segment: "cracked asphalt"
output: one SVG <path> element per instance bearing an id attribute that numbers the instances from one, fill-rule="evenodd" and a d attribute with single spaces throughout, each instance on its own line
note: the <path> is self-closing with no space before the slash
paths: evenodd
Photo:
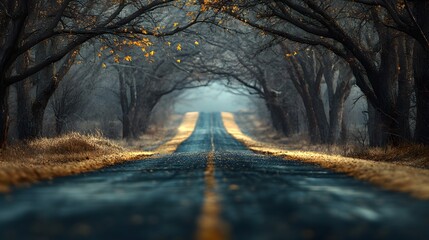
<path id="1" fill-rule="evenodd" d="M 16 188 L 10 194 L 0 196 L 0 239 L 209 239 L 205 233 L 210 233 L 213 239 L 399 239 L 429 239 L 429 201 L 418 200 L 401 193 L 391 192 L 352 178 L 311 164 L 255 154 L 231 137 L 225 130 L 219 113 L 201 113 L 194 133 L 172 154 L 118 165 L 90 173 L 60 178 L 23 188 Z"/>

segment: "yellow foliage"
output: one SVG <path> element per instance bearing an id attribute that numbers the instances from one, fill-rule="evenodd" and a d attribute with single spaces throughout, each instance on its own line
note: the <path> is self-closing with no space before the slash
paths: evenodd
<path id="1" fill-rule="evenodd" d="M 295 51 L 292 53 L 287 53 L 284 55 L 288 58 L 294 56 L 295 56 L 299 53 Z"/>

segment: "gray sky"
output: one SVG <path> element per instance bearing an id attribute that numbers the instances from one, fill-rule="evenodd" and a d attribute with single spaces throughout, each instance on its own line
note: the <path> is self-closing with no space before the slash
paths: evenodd
<path id="1" fill-rule="evenodd" d="M 232 112 L 249 108 L 248 107 L 248 99 L 246 96 L 238 95 L 233 94 L 227 91 L 226 87 L 220 84 L 215 83 L 210 86 L 187 90 L 180 98 L 176 105 L 176 111 L 181 112 L 190 112 L 194 111 L 203 112 Z"/>

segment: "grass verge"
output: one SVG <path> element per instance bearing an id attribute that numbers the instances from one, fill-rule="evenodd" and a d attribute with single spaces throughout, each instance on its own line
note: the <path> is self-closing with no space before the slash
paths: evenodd
<path id="1" fill-rule="evenodd" d="M 256 140 L 262 142 L 281 148 L 291 150 L 296 150 L 316 152 L 331 155 L 340 155 L 346 157 L 356 158 L 389 163 L 406 166 L 414 167 L 418 168 L 429 169 L 429 147 L 416 144 L 405 144 L 393 147 L 390 146 L 381 148 L 362 146 L 359 144 L 342 144 L 338 145 L 320 144 L 313 144 L 305 137 L 301 135 L 294 135 L 290 137 L 286 137 L 278 133 L 266 123 L 260 122 L 262 121 L 253 114 L 243 113 L 234 115 L 234 119 L 244 132 L 251 136 Z"/>
<path id="2" fill-rule="evenodd" d="M 14 145 L 0 150 L 0 192 L 5 192 L 9 191 L 11 186 L 21 185 L 28 185 L 38 181 L 51 179 L 55 177 L 66 176 L 96 170 L 108 166 L 128 161 L 145 159 L 158 153 L 172 153 L 192 132 L 198 117 L 198 113 L 189 113 L 185 115 L 174 137 L 157 148 L 153 151 L 143 151 L 137 150 L 135 146 L 128 148 L 120 145 L 110 140 L 98 135 L 83 135 L 76 133 L 71 133 L 60 137 L 50 138 L 41 138 L 26 143 Z"/>
<path id="3" fill-rule="evenodd" d="M 251 150 L 258 153 L 282 157 L 286 160 L 297 160 L 317 164 L 321 166 L 337 172 L 345 173 L 358 179 L 371 182 L 386 189 L 408 193 L 415 197 L 422 199 L 429 200 L 429 170 L 389 163 L 335 155 L 326 154 L 312 151 L 292 150 L 287 150 L 276 145 L 262 142 L 253 139 L 242 132 L 235 121 L 233 113 L 222 113 L 222 117 L 224 125 L 230 135 L 247 146 Z"/>
<path id="4" fill-rule="evenodd" d="M 194 130 L 198 119 L 199 113 L 197 112 L 188 112 L 190 113 L 186 113 L 183 119 L 182 124 L 178 127 L 176 135 L 168 141 L 163 144 L 154 150 L 157 154 L 170 154 L 174 152 L 179 146 L 180 144 L 190 137 Z"/>

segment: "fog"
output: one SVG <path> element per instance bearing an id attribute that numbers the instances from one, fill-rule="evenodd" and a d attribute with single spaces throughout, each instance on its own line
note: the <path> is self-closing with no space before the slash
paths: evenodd
<path id="1" fill-rule="evenodd" d="M 186 90 L 182 95 L 177 101 L 175 108 L 177 112 L 181 113 L 186 112 L 192 112 L 196 111 L 201 112 L 232 112 L 249 109 L 249 100 L 247 96 L 235 94 L 230 92 L 226 87 L 219 83 L 215 83 L 209 86 Z"/>

